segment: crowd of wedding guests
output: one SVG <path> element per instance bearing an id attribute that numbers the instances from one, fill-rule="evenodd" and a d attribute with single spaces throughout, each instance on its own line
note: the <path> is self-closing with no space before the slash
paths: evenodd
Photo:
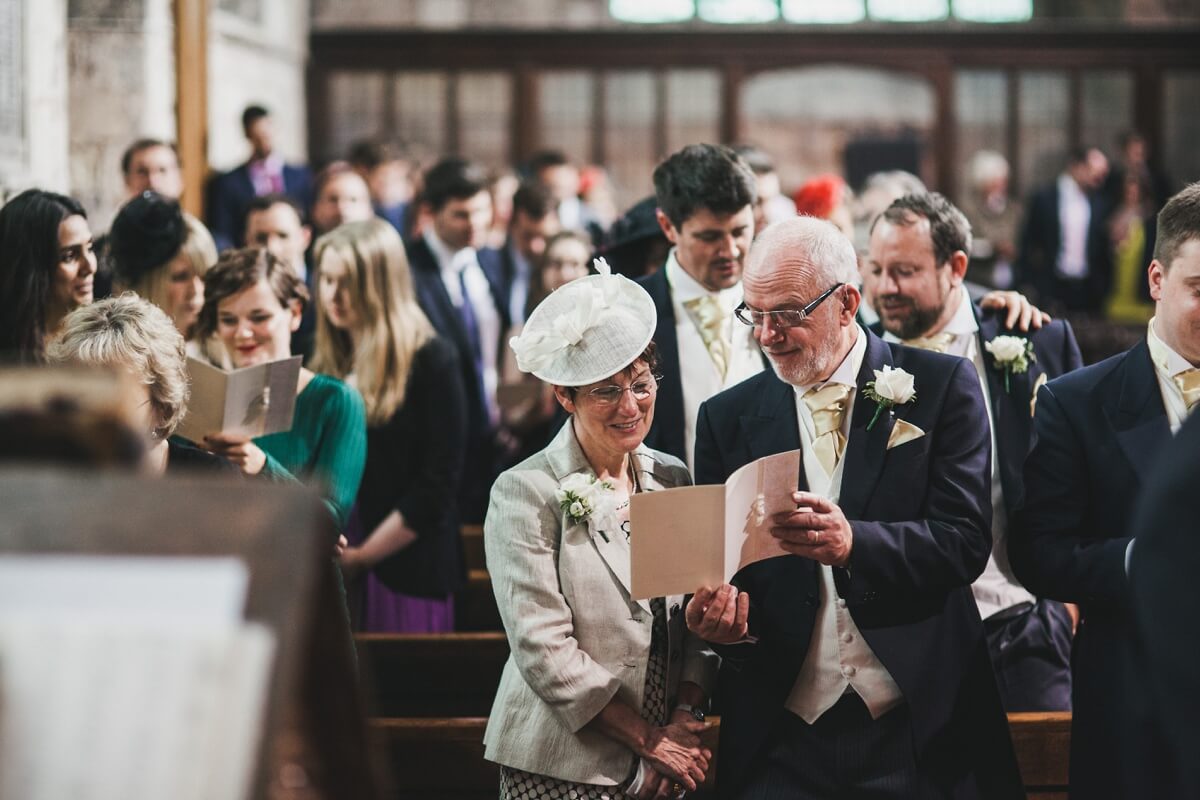
<path id="1" fill-rule="evenodd" d="M 208 182 L 204 222 L 181 210 L 181 165 L 172 143 L 147 138 L 131 144 L 120 164 L 129 198 L 102 237 L 72 197 L 31 188 L 0 207 L 0 351 L 28 363 L 96 364 L 134 377 L 152 471 L 206 470 L 313 487 L 326 505 L 353 620 L 358 630 L 433 633 L 454 630 L 454 597 L 465 581 L 461 525 L 481 523 L 496 599 L 512 649 L 487 734 L 488 757 L 502 765 L 500 797 L 678 797 L 704 781 L 711 756 L 698 737 L 713 693 L 722 710 L 720 791 L 727 797 L 1023 797 L 1002 711 L 1073 710 L 1071 797 L 1140 796 L 1151 772 L 1169 796 L 1193 778 L 1175 754 L 1155 666 L 1156 640 L 1140 640 L 1138 574 L 1172 563 L 1154 547 L 1139 566 L 1137 500 L 1154 484 L 1174 481 L 1155 464 L 1177 457 L 1200 391 L 1200 183 L 1171 196 L 1137 133 L 1125 137 L 1115 168 L 1097 147 L 1072 152 L 1062 173 L 1022 204 L 1008 192 L 1009 166 L 998 153 L 980 152 L 969 163 L 970 190 L 957 207 L 904 171 L 875 174 L 855 194 L 839 175 L 817 175 L 787 196 L 769 158 L 757 149 L 694 144 L 668 156 L 653 172 L 654 194 L 617 215 L 605 174 L 548 151 L 501 175 L 459 157 L 417 166 L 401 148 L 366 141 L 315 174 L 276 153 L 270 112 L 256 105 L 242 116 L 250 160 Z M 630 599 L 630 496 L 639 492 L 723 480 L 752 460 L 798 448 L 804 455 L 795 511 L 776 516 L 772 533 L 794 557 L 759 562 L 728 584 L 643 602 Z M 188 358 L 231 369 L 250 366 L 302 356 L 292 429 L 260 437 L 174 435 L 188 407 Z M 1070 321 L 1082 314 L 1140 327 L 1135 347 L 1086 367 Z M 580 474 L 588 494 L 612 493 L 607 530 L 562 492 Z M 1159 583 L 1143 578 L 1149 604 Z"/>

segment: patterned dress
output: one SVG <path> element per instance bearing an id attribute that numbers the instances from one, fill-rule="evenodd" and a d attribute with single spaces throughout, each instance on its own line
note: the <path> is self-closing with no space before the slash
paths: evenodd
<path id="1" fill-rule="evenodd" d="M 620 787 L 578 783 L 500 766 L 500 800 L 624 800 L 629 797 Z M 649 601 L 653 617 L 651 641 L 641 714 L 642 718 L 654 726 L 665 725 L 667 717 L 668 623 L 665 598 L 654 598 Z M 628 530 L 627 521 L 623 528 Z"/>

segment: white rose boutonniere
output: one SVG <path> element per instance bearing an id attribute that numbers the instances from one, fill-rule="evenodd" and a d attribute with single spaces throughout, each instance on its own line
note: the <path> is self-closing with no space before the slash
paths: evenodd
<path id="1" fill-rule="evenodd" d="M 582 522 L 595 513 L 602 499 L 601 492 L 610 492 L 614 490 L 613 484 L 607 481 L 602 481 L 592 475 L 581 473 L 574 473 L 563 480 L 555 493 L 556 498 L 564 515 L 574 524 Z"/>
<path id="2" fill-rule="evenodd" d="M 1015 373 L 1024 373 L 1028 370 L 1030 363 L 1036 361 L 1033 345 L 1031 341 L 1023 337 L 1007 335 L 1001 335 L 985 343 L 984 347 L 993 357 L 996 367 L 1003 370 L 1005 378 L 1005 391 L 1009 391 L 1011 375 Z"/>
<path id="3" fill-rule="evenodd" d="M 884 366 L 883 370 L 874 370 L 875 380 L 865 384 L 863 396 L 877 404 L 875 412 L 867 426 L 867 430 L 871 429 L 884 409 L 894 414 L 894 406 L 907 404 L 916 400 L 914 376 L 903 369 Z"/>

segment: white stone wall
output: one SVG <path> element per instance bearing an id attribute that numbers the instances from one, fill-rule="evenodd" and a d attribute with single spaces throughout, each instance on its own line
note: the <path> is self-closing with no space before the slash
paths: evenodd
<path id="1" fill-rule="evenodd" d="M 15 70 L 19 88 L 12 99 L 19 110 L 21 132 L 4 142 L 0 152 L 0 202 L 6 196 L 31 187 L 62 191 L 69 190 L 68 149 L 66 22 L 66 0 L 0 0 L 0 4 L 11 6 L 4 9 L 4 20 L 13 20 L 21 30 L 5 32 L 21 39 L 21 53 L 0 54 L 4 70 Z"/>
<path id="2" fill-rule="evenodd" d="M 72 194 L 88 209 L 94 230 L 105 231 L 126 195 L 120 168 L 120 156 L 132 141 L 144 137 L 175 139 L 175 93 L 173 27 L 171 0 L 75 0 L 69 4 L 68 23 L 69 60 L 70 182 Z"/>
<path id="3" fill-rule="evenodd" d="M 228 170 L 248 158 L 248 147 L 241 130 L 240 117 L 248 104 L 261 104 L 273 113 L 277 149 L 290 161 L 307 161 L 307 146 L 305 76 L 308 54 L 309 8 L 307 0 L 259 0 L 244 5 L 254 7 L 259 13 L 240 14 L 215 4 L 210 21 L 209 42 L 208 155 L 213 169 Z"/>

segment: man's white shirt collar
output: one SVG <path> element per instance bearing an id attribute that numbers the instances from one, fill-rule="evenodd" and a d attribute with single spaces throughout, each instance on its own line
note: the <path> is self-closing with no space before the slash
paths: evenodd
<path id="1" fill-rule="evenodd" d="M 1155 366 L 1169 377 L 1173 378 L 1180 373 L 1193 368 L 1191 363 L 1162 340 L 1155 331 L 1155 318 L 1152 318 L 1148 324 L 1147 343 Z"/>
<path id="2" fill-rule="evenodd" d="M 437 235 L 431 228 L 424 233 L 425 240 L 438 262 L 440 272 L 451 272 L 456 274 L 472 264 L 477 263 L 477 255 L 474 248 L 467 247 L 454 252 Z"/>
<path id="3" fill-rule="evenodd" d="M 675 247 L 668 254 L 665 268 L 673 299 L 680 306 L 687 301 L 704 296 L 711 296 L 716 298 L 725 314 L 731 314 L 742 302 L 743 296 L 741 282 L 732 287 L 714 292 L 693 278 L 678 262 L 675 255 Z"/>

